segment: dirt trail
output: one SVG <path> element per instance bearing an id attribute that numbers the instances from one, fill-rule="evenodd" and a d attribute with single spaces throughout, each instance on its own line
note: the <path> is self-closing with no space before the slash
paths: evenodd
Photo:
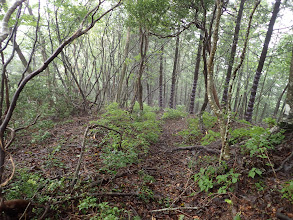
<path id="1" fill-rule="evenodd" d="M 100 148 L 87 146 L 80 173 L 82 181 L 91 180 L 96 183 L 94 192 L 119 192 L 121 196 L 100 196 L 98 202 L 108 201 L 111 205 L 130 211 L 132 216 L 138 215 L 143 219 L 179 219 L 180 215 L 184 215 L 185 219 L 233 219 L 233 215 L 240 211 L 244 213 L 242 219 L 266 219 L 272 216 L 277 209 L 282 208 L 288 212 L 288 203 L 273 201 L 282 199 L 278 195 L 262 198 L 267 192 L 255 192 L 252 182 L 246 182 L 247 185 L 239 185 L 237 194 L 218 195 L 213 198 L 202 192 L 195 184 L 192 177 L 197 159 L 208 154 L 203 152 L 199 154 L 193 151 L 182 151 L 170 152 L 170 150 L 182 144 L 182 138 L 177 133 L 187 127 L 186 120 L 167 120 L 163 125 L 159 142 L 150 146 L 148 154 L 140 156 L 140 162 L 120 169 L 116 177 L 97 172 L 101 163 L 99 158 Z M 18 167 L 26 167 L 33 172 L 41 170 L 44 176 L 51 178 L 69 176 L 74 172 L 80 152 L 83 134 L 87 124 L 93 118 L 85 117 L 79 117 L 65 123 L 58 123 L 53 129 L 49 129 L 51 137 L 41 144 L 29 144 L 31 139 L 25 134 L 19 136 L 13 149 L 14 160 Z M 72 205 L 61 211 L 63 219 L 88 219 L 78 214 L 77 203 L 73 201 Z M 237 210 L 232 209 L 225 201 L 225 199 L 234 199 Z M 267 184 L 274 184 L 273 178 L 266 178 Z M 143 190 L 147 196 L 136 196 Z M 172 210 L 160 210 L 168 207 L 175 208 Z M 269 207 L 259 207 L 263 202 Z M 131 196 L 121 195 L 125 193 L 134 194 Z"/>

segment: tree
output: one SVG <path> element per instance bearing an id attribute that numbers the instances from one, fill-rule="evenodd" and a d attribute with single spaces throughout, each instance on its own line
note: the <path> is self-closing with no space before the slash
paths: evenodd
<path id="1" fill-rule="evenodd" d="M 190 97 L 190 100 L 189 113 L 192 114 L 194 113 L 194 106 L 195 96 L 197 85 L 199 71 L 201 58 L 202 50 L 202 45 L 203 37 L 201 33 L 198 45 L 198 48 L 196 57 L 196 61 L 194 73 L 193 85 Z"/>
<path id="2" fill-rule="evenodd" d="M 221 104 L 226 107 L 228 95 L 228 89 L 230 80 L 235 57 L 238 41 L 240 28 L 243 10 L 244 8 L 244 4 L 246 0 L 241 0 L 240 5 L 237 16 L 236 24 L 233 38 L 233 44 L 232 44 L 230 56 L 228 60 L 228 68 L 225 82 L 224 86 L 224 90 Z"/>
<path id="3" fill-rule="evenodd" d="M 12 156 L 7 152 L 7 148 L 10 146 L 13 141 L 15 136 L 15 132 L 20 130 L 24 128 L 11 129 L 13 128 L 7 128 L 15 109 L 21 93 L 29 81 L 33 79 L 41 73 L 48 68 L 49 64 L 63 51 L 66 46 L 70 44 L 76 39 L 83 35 L 93 28 L 96 23 L 102 19 L 102 18 L 121 4 L 121 1 L 118 1 L 109 9 L 101 13 L 100 14 L 100 9 L 102 2 L 90 9 L 81 21 L 79 26 L 76 31 L 63 41 L 40 67 L 28 74 L 22 77 L 13 95 L 12 99 L 8 103 L 7 109 L 2 109 L 1 115 L 3 119 L 0 126 L 0 169 L 0 180 L 1 186 L 5 185 L 11 179 L 13 175 L 7 180 L 3 182 L 2 178 L 4 170 L 4 166 L 5 158 L 6 154 L 8 153 L 12 162 Z M 4 45 L 6 45 L 11 41 L 13 45 L 12 54 L 14 53 L 15 49 L 15 37 L 17 29 L 18 24 L 17 22 L 20 15 L 21 9 L 21 5 L 25 0 L 15 2 L 11 8 L 7 11 L 4 17 L 4 23 L 8 23 L 10 19 L 12 13 L 18 8 L 18 16 L 10 33 L 7 29 L 0 37 L 2 43 L 9 35 L 13 37 L 8 38 Z M 2 56 L 2 61 L 6 66 L 10 63 L 12 59 L 4 60 L 3 51 L 7 48 L 2 46 L 1 50 Z M 5 77 L 2 77 L 1 88 L 1 97 L 5 96 L 4 95 Z M 35 29 L 36 37 L 33 42 L 37 42 L 37 35 L 39 26 L 39 22 Z M 7 130 L 11 130 L 11 138 L 4 135 Z M 6 68 L 2 68 L 2 76 L 6 75 Z M 1 106 L 3 106 L 4 99 L 1 99 Z M 40 19 L 40 13 L 38 16 L 38 22 Z"/>
<path id="4" fill-rule="evenodd" d="M 266 59 L 268 48 L 271 38 L 273 32 L 273 28 L 279 11 L 280 3 L 281 5 L 281 0 L 276 0 L 272 14 L 271 20 L 270 20 L 263 47 L 256 72 L 251 90 L 251 93 L 247 109 L 245 116 L 245 120 L 251 122 L 252 118 L 253 110 L 254 107 L 257 90 L 260 78 L 262 74 L 263 67 Z"/>
<path id="5" fill-rule="evenodd" d="M 285 128 L 289 130 L 293 130 L 293 46 L 292 48 L 292 52 L 290 69 L 288 86 L 286 99 L 285 104 L 286 102 L 285 106 L 283 118 L 281 123 L 281 127 Z"/>
<path id="6" fill-rule="evenodd" d="M 175 52 L 173 66 L 172 77 L 171 86 L 170 97 L 169 106 L 170 108 L 174 108 L 175 85 L 176 83 L 177 68 L 179 57 L 179 44 L 180 40 L 179 35 L 176 37 L 176 41 Z"/>

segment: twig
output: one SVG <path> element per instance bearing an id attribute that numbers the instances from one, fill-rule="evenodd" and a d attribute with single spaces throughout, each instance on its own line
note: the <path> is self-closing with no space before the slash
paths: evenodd
<path id="1" fill-rule="evenodd" d="M 220 154 L 220 150 L 216 149 L 212 149 L 207 147 L 207 146 L 196 145 L 194 146 L 181 147 L 172 149 L 168 152 L 172 152 L 171 153 L 176 151 L 185 150 L 191 150 L 189 151 L 196 150 L 203 150 L 209 153 L 216 154 Z"/>
<path id="2" fill-rule="evenodd" d="M 283 161 L 279 167 L 273 170 L 270 170 L 265 174 L 269 174 L 273 172 L 275 173 L 283 169 L 286 162 L 288 162 L 292 157 L 293 159 L 293 150 L 290 155 Z"/>
<path id="3" fill-rule="evenodd" d="M 88 128 L 91 129 L 98 127 L 101 127 L 105 129 L 113 131 L 119 134 L 120 136 L 120 140 L 119 145 L 120 151 L 122 148 L 122 133 L 121 132 L 109 127 L 103 125 L 97 124 L 93 125 Z"/>
<path id="4" fill-rule="evenodd" d="M 79 171 L 80 171 L 80 168 L 83 157 L 84 152 L 85 148 L 85 141 L 89 128 L 89 127 L 88 125 L 84 133 L 83 140 L 83 141 L 80 154 L 77 166 L 75 172 L 74 176 L 71 183 L 71 190 L 72 190 L 77 180 Z"/>
<path id="5" fill-rule="evenodd" d="M 152 213 L 155 212 L 173 211 L 182 210 L 197 210 L 203 207 L 177 207 L 175 208 L 166 208 L 154 210 L 149 211 Z"/>

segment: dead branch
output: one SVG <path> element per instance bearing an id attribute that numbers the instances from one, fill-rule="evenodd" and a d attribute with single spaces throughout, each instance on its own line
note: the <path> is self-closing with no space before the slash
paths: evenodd
<path id="1" fill-rule="evenodd" d="M 121 132 L 116 130 L 103 125 L 96 124 L 91 126 L 90 125 L 89 129 L 93 129 L 97 127 L 100 127 L 108 130 L 113 131 L 120 135 L 119 150 L 123 149 L 122 148 L 122 134 Z"/>
<path id="2" fill-rule="evenodd" d="M 279 212 L 277 212 L 276 215 L 277 218 L 283 220 L 293 220 L 291 218 Z"/>
<path id="3" fill-rule="evenodd" d="M 135 169 L 130 171 L 124 172 L 123 172 L 112 177 L 104 179 L 101 179 L 93 182 L 88 186 L 91 188 L 98 185 L 110 182 L 111 181 L 114 179 L 119 178 L 125 176 L 129 173 L 132 173 L 137 171 L 137 169 Z"/>
<path id="4" fill-rule="evenodd" d="M 277 172 L 282 170 L 284 167 L 285 163 L 292 159 L 293 157 L 293 150 L 290 155 L 283 161 L 279 167 L 275 169 L 270 170 L 265 174 L 267 175 L 273 172 Z"/>
<path id="5" fill-rule="evenodd" d="M 83 141 L 80 154 L 78 162 L 74 176 L 71 183 L 71 188 L 72 190 L 78 178 L 78 175 L 82 161 L 85 148 L 85 141 L 89 128 L 89 127 L 88 125 L 84 133 L 83 137 Z"/>
<path id="6" fill-rule="evenodd" d="M 186 150 L 192 151 L 193 150 L 201 150 L 205 151 L 209 153 L 216 154 L 220 154 L 221 151 L 217 149 L 212 149 L 207 146 L 196 145 L 194 146 L 181 147 L 172 149 L 168 152 L 174 153 L 173 152 L 177 151 Z"/>
<path id="7" fill-rule="evenodd" d="M 197 210 L 203 207 L 178 207 L 174 208 L 166 208 L 154 210 L 149 211 L 153 213 L 154 212 L 160 212 L 171 211 L 186 210 Z"/>

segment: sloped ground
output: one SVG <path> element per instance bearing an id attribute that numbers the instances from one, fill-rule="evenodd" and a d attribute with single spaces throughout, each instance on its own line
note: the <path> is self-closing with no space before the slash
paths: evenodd
<path id="1" fill-rule="evenodd" d="M 98 198 L 98 202 L 108 202 L 112 205 L 129 211 L 123 219 L 130 219 L 137 215 L 144 219 L 178 219 L 183 215 L 187 219 L 232 219 L 237 213 L 241 213 L 241 219 L 276 219 L 276 212 L 284 213 L 293 220 L 293 209 L 288 200 L 282 199 L 279 192 L 280 184 L 292 178 L 292 169 L 284 170 L 277 172 L 277 177 L 272 173 L 261 178 L 252 179 L 242 175 L 240 181 L 236 186 L 235 191 L 226 194 L 210 195 L 200 191 L 193 179 L 193 175 L 200 170 L 199 165 L 205 164 L 197 162 L 209 153 L 202 151 L 170 151 L 182 144 L 182 138 L 176 134 L 187 127 L 185 119 L 178 120 L 167 120 L 162 126 L 162 134 L 158 143 L 150 146 L 148 155 L 140 155 L 140 162 L 121 169 L 116 174 L 111 176 L 106 173 L 102 173 L 98 171 L 101 166 L 101 161 L 99 157 L 100 149 L 89 144 L 86 149 L 80 172 L 80 176 L 83 186 L 89 187 L 89 191 Z M 41 172 L 44 177 L 52 179 L 72 176 L 77 164 L 84 132 L 87 124 L 93 118 L 85 117 L 79 117 L 63 123 L 58 123 L 51 129 L 47 129 L 51 136 L 40 144 L 31 144 L 30 133 L 35 132 L 33 128 L 19 136 L 12 150 L 14 161 L 18 168 L 26 167 L 31 172 Z M 90 219 L 94 214 L 94 208 L 92 214 L 82 215 L 77 208 L 80 198 L 73 195 L 68 205 L 59 207 L 60 219 Z M 278 151 L 269 159 L 277 168 L 292 151 L 293 145 L 293 133 L 287 135 L 283 144 L 277 147 Z M 224 200 L 229 198 L 233 203 L 233 207 Z M 256 183 L 262 183 L 263 189 L 256 187 Z M 54 211 L 47 214 L 53 219 Z M 97 141 L 99 137 L 89 137 Z M 91 180 L 92 186 L 86 181 Z M 109 196 L 108 192 L 115 192 Z M 64 195 L 70 193 L 64 191 Z"/>

